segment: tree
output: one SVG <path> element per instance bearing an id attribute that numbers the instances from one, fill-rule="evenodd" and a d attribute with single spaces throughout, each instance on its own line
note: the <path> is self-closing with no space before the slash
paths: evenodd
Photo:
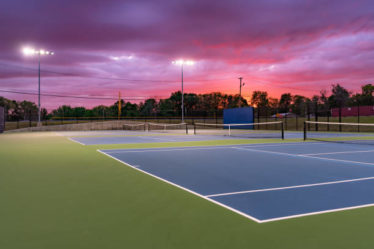
<path id="1" fill-rule="evenodd" d="M 330 97 L 329 98 L 330 106 L 333 107 L 337 107 L 341 108 L 346 105 L 349 99 L 350 95 L 349 91 L 343 87 L 338 84 L 333 84 L 332 87 L 332 93 Z"/>
<path id="2" fill-rule="evenodd" d="M 334 106 L 339 108 L 339 122 L 341 122 L 342 108 L 344 106 L 345 106 L 349 99 L 350 95 L 350 94 L 347 89 L 346 89 L 338 84 L 334 85 L 333 83 L 332 88 L 332 94 L 329 98 L 330 106 L 334 107 Z M 339 130 L 341 131 L 341 126 L 339 126 Z"/>
<path id="3" fill-rule="evenodd" d="M 197 102 L 198 104 L 199 99 L 197 95 L 198 94 L 189 93 L 188 94 L 184 94 L 184 99 L 185 115 L 191 114 L 197 111 L 196 108 Z"/>
<path id="4" fill-rule="evenodd" d="M 158 105 L 159 113 L 162 116 L 174 116 L 175 114 L 175 109 L 174 111 L 175 104 L 169 99 L 163 99 L 161 100 L 160 100 Z"/>
<path id="5" fill-rule="evenodd" d="M 103 105 L 101 105 L 94 107 L 92 110 L 92 116 L 95 117 L 100 117 L 105 118 L 109 111 L 108 112 L 108 107 L 107 107 Z"/>
<path id="6" fill-rule="evenodd" d="M 271 111 L 272 115 L 273 114 L 278 112 L 279 100 L 275 98 L 269 98 L 269 107 Z"/>
<path id="7" fill-rule="evenodd" d="M 285 113 L 289 112 L 289 108 L 292 102 L 292 95 L 289 93 L 284 93 L 283 95 L 282 93 L 279 103 L 279 112 L 284 113 Z"/>
<path id="8" fill-rule="evenodd" d="M 326 92 L 325 90 L 321 90 L 320 93 L 320 97 L 319 97 L 321 105 L 321 109 L 328 117 L 330 114 L 330 108 L 329 97 L 328 97 Z"/>
<path id="9" fill-rule="evenodd" d="M 23 101 L 19 103 L 20 112 L 20 116 L 21 114 L 23 120 L 32 120 L 34 116 L 35 117 L 36 117 L 38 112 L 38 108 L 34 103 L 27 101 Z"/>
<path id="10" fill-rule="evenodd" d="M 261 112 L 266 115 L 267 115 L 267 109 L 269 105 L 268 93 L 265 91 L 254 91 L 252 94 L 251 101 L 251 105 L 257 107 L 257 116 L 259 120 L 260 118 Z"/>
<path id="11" fill-rule="evenodd" d="M 374 86 L 371 84 L 366 84 L 361 87 L 361 94 L 358 93 L 353 95 L 350 99 L 348 104 L 351 106 L 362 105 L 374 105 L 374 99 L 373 95 L 374 91 Z"/>
<path id="12" fill-rule="evenodd" d="M 176 115 L 180 116 L 181 114 L 181 105 L 182 95 L 181 91 L 177 91 L 177 92 L 172 93 L 170 97 L 169 98 L 169 103 L 171 108 L 174 112 Z"/>
<path id="13" fill-rule="evenodd" d="M 152 99 L 147 99 L 145 102 L 140 104 L 139 107 L 139 111 L 141 116 L 151 116 L 156 113 L 157 109 L 157 101 L 155 99 L 151 98 Z"/>
<path id="14" fill-rule="evenodd" d="M 73 117 L 80 118 L 84 117 L 86 113 L 86 111 L 87 111 L 85 107 L 75 107 L 74 109 L 73 107 L 72 113 Z"/>
<path id="15" fill-rule="evenodd" d="M 251 105 L 258 107 L 267 107 L 269 104 L 268 93 L 265 91 L 254 91 L 252 94 L 251 101 Z"/>
<path id="16" fill-rule="evenodd" d="M 293 113 L 297 115 L 304 115 L 306 110 L 306 97 L 299 95 L 296 95 L 292 96 L 292 101 L 291 108 Z"/>
<path id="17" fill-rule="evenodd" d="M 123 105 L 121 110 L 122 116 L 129 117 L 134 117 L 138 116 L 139 112 L 138 110 L 138 106 L 137 104 L 133 104 L 129 102 L 126 102 L 124 106 Z"/>

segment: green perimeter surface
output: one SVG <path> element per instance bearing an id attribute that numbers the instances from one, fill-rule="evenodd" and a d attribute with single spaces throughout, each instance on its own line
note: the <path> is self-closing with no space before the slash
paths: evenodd
<path id="1" fill-rule="evenodd" d="M 65 249 L 88 248 L 92 249 L 131 248 L 261 248 L 304 248 L 373 248 L 374 208 L 365 208 L 267 223 L 259 224 L 187 192 L 139 172 L 97 152 L 97 146 L 83 146 L 51 133 L 0 134 L 0 248 L 9 249 Z M 201 141 L 194 144 L 202 145 Z"/>

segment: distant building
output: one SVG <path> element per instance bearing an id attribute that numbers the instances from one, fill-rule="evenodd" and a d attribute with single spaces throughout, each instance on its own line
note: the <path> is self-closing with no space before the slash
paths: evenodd
<path id="1" fill-rule="evenodd" d="M 341 109 L 341 115 L 342 117 L 353 116 L 357 116 L 359 112 L 360 117 L 361 116 L 374 116 L 374 106 L 359 106 L 359 111 L 357 106 L 353 106 L 355 107 L 345 107 Z M 338 117 L 339 115 L 339 108 L 332 108 L 331 111 L 331 116 L 334 117 Z"/>
<path id="2" fill-rule="evenodd" d="M 287 113 L 278 113 L 271 116 L 271 117 L 276 118 L 286 118 L 284 117 L 291 118 L 296 117 L 296 114 L 289 112 Z"/>

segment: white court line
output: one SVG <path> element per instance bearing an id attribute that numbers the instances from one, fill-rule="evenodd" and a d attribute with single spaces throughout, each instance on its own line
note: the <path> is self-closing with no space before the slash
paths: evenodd
<path id="1" fill-rule="evenodd" d="M 297 145 L 301 144 L 304 145 L 304 143 L 287 143 L 285 144 L 282 143 L 278 144 L 249 144 L 227 145 L 205 146 L 178 147 L 170 147 L 147 149 L 112 149 L 102 150 L 104 151 L 112 153 L 136 153 L 151 152 L 155 152 L 162 151 L 160 152 L 187 150 L 205 150 L 235 148 L 235 149 L 240 147 L 232 147 L 235 146 L 240 146 L 244 148 L 261 147 L 269 147 L 291 145 Z M 319 143 L 309 142 L 306 144 L 326 144 L 324 143 Z"/>
<path id="2" fill-rule="evenodd" d="M 214 148 L 208 147 L 210 148 L 202 148 L 190 147 L 192 148 L 186 147 L 182 147 L 184 148 L 166 149 L 142 149 L 138 150 L 124 149 L 117 149 L 119 150 L 114 149 L 106 150 L 102 150 L 111 153 L 135 153 L 154 152 L 162 152 L 177 151 L 196 150 L 200 150 L 219 149 L 223 149 L 228 148 L 230 147 L 224 147 Z"/>
<path id="3" fill-rule="evenodd" d="M 224 204 L 204 196 L 192 190 L 186 188 L 174 183 L 162 178 L 152 174 L 137 167 L 140 167 L 138 166 L 133 166 L 130 164 L 120 160 L 100 150 L 96 150 L 99 152 L 121 163 L 125 165 L 141 172 L 145 174 L 153 177 L 159 180 L 167 183 L 174 186 L 186 191 L 206 200 L 207 200 L 220 206 L 230 210 L 236 213 L 252 220 L 258 223 L 261 223 L 262 221 L 256 218 L 242 212 Z"/>
<path id="4" fill-rule="evenodd" d="M 86 144 L 80 142 L 73 139 L 69 137 L 67 139 L 73 142 L 77 143 L 81 145 L 86 146 Z"/>
<path id="5" fill-rule="evenodd" d="M 364 150 L 360 151 L 345 151 L 333 152 L 319 153 L 305 154 L 301 154 L 306 156 L 321 155 L 336 154 L 350 154 L 355 153 L 370 152 L 374 152 L 374 150 Z"/>
<path id="6" fill-rule="evenodd" d="M 339 162 L 350 163 L 363 165 L 367 165 L 374 166 L 374 163 L 362 162 L 358 161 L 346 160 L 340 159 L 326 158 L 314 156 L 308 156 L 300 155 L 301 157 L 312 158 L 323 160 L 326 160 Z"/>
<path id="7" fill-rule="evenodd" d="M 252 220 L 258 223 L 264 223 L 268 222 L 284 220 L 293 218 L 297 218 L 307 216 L 328 213 L 356 209 L 374 206 L 374 203 L 370 204 L 360 205 L 342 208 L 326 210 L 293 215 L 261 220 L 249 215 L 242 212 L 236 209 L 219 202 L 212 199 L 208 196 L 204 196 L 192 190 L 186 188 L 174 183 L 162 178 L 140 169 L 138 165 L 133 166 L 110 155 L 100 150 L 96 150 L 99 152 L 125 165 L 141 172 L 145 174 L 153 177 L 159 180 L 167 183 L 171 185 L 179 188 L 195 195 L 218 205 L 236 213 L 242 216 Z"/>
<path id="8" fill-rule="evenodd" d="M 215 197 L 224 196 L 235 195 L 251 193 L 264 192 L 276 191 L 281 190 L 291 189 L 302 188 L 318 186 L 328 185 L 345 183 L 363 181 L 370 180 L 374 180 L 374 176 L 372 177 L 359 178 L 353 179 L 336 181 L 328 182 L 317 183 L 311 184 L 299 185 L 283 187 L 272 188 L 262 189 L 252 190 L 242 191 L 232 192 L 222 193 L 216 194 L 206 195 L 206 197 Z"/>
<path id="9" fill-rule="evenodd" d="M 140 136 L 136 138 L 147 139 L 159 140 L 168 142 L 169 140 L 169 142 L 172 141 L 178 141 L 180 140 L 176 140 L 165 138 L 157 138 L 149 136 L 150 137 L 146 137 L 142 136 L 144 137 L 142 137 Z"/>
<path id="10" fill-rule="evenodd" d="M 263 223 L 270 222 L 284 220 L 295 218 L 303 217 L 308 216 L 322 214 L 335 212 L 344 211 L 362 208 L 369 207 L 373 207 L 374 205 L 374 203 L 370 203 L 372 204 L 368 204 L 353 206 L 342 208 L 332 209 L 321 211 L 312 212 L 294 215 L 280 217 L 276 218 L 266 219 L 261 220 L 260 224 L 261 223 Z"/>
<path id="11" fill-rule="evenodd" d="M 293 154 L 281 152 L 277 152 L 261 150 L 253 149 L 249 148 L 233 147 L 232 148 L 240 150 L 246 150 L 255 152 L 259 152 L 271 154 L 282 155 L 293 157 L 298 157 L 315 159 L 331 161 L 340 162 L 357 164 L 362 165 L 367 165 L 374 166 L 374 163 L 370 163 L 357 161 L 347 160 L 337 159 L 320 157 L 301 154 Z"/>

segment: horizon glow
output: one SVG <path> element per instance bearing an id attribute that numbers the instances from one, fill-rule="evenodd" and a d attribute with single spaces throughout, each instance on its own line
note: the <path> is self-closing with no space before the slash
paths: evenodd
<path id="1" fill-rule="evenodd" d="M 3 24 L 0 28 L 3 37 L 0 41 L 0 88 L 31 92 L 37 90 L 37 63 L 36 59 L 18 52 L 23 43 L 28 45 L 22 52 L 26 55 L 52 55 L 50 50 L 32 48 L 51 48 L 59 54 L 54 56 L 44 56 L 41 62 L 41 93 L 55 93 L 64 95 L 101 96 L 121 96 L 134 102 L 140 102 L 148 98 L 168 98 L 172 92 L 180 91 L 180 72 L 175 69 L 175 65 L 194 63 L 176 58 L 192 58 L 196 63 L 183 73 L 185 93 L 200 93 L 221 92 L 227 94 L 239 94 L 239 76 L 246 83 L 241 94 L 248 99 L 254 90 L 267 91 L 270 97 L 279 98 L 282 93 L 298 94 L 310 97 L 323 90 L 330 91 L 331 85 L 338 83 L 353 92 L 359 92 L 362 84 L 374 83 L 374 73 L 372 69 L 374 54 L 374 2 L 366 0 L 332 0 L 327 4 L 323 1 L 306 1 L 288 0 L 284 1 L 268 0 L 258 2 L 235 0 L 229 2 L 208 0 L 200 2 L 190 0 L 179 2 L 168 0 L 157 0 L 141 3 L 135 0 L 120 2 L 113 0 L 96 0 L 88 7 L 85 3 L 69 0 L 47 4 L 47 0 L 29 1 L 5 1 L 0 11 Z M 83 106 L 90 107 L 102 104 L 112 104 L 112 100 L 84 100 L 42 96 L 42 107 L 51 109 L 60 105 Z M 0 96 L 11 99 L 35 101 L 37 96 L 31 96 L 0 92 Z"/>

